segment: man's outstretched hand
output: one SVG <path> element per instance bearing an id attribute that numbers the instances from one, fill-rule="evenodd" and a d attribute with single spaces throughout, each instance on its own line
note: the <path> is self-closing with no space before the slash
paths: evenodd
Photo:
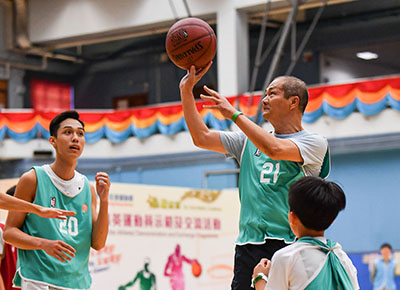
<path id="1" fill-rule="evenodd" d="M 76 214 L 75 212 L 71 211 L 62 210 L 57 208 L 50 208 L 39 206 L 38 211 L 36 214 L 41 217 L 46 218 L 52 218 L 63 219 L 67 219 L 67 216 L 72 216 Z"/>

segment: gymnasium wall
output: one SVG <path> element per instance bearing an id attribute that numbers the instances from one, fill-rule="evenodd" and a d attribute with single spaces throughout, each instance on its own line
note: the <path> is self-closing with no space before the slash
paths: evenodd
<path id="1" fill-rule="evenodd" d="M 400 249 L 400 237 L 397 231 L 391 228 L 394 222 L 400 219 L 400 213 L 398 209 L 400 202 L 399 190 L 400 186 L 400 150 L 394 151 L 377 151 L 365 153 L 342 154 L 332 156 L 332 169 L 328 180 L 338 182 L 343 188 L 347 197 L 346 209 L 340 213 L 337 219 L 327 233 L 328 237 L 338 241 L 342 244 L 345 250 L 354 253 L 376 251 L 385 240 L 392 244 L 395 249 Z M 202 188 L 204 172 L 237 168 L 232 159 L 211 163 L 199 163 L 195 165 L 179 165 L 168 168 L 145 168 L 111 173 L 111 181 L 118 182 L 175 186 L 183 186 L 197 188 Z M 208 188 L 213 189 L 232 188 L 237 186 L 236 175 L 212 175 L 207 178 Z M 88 174 L 92 179 L 94 174 Z"/>
<path id="2" fill-rule="evenodd" d="M 386 241 L 392 244 L 395 249 L 400 249 L 400 237 L 397 230 L 393 230 L 396 221 L 400 219 L 400 213 L 398 209 L 400 202 L 399 190 L 400 186 L 400 150 L 393 151 L 373 151 L 365 153 L 340 154 L 332 155 L 332 169 L 328 180 L 335 181 L 343 187 L 347 197 L 347 205 L 345 210 L 339 214 L 338 218 L 327 233 L 330 238 L 340 241 L 346 251 L 357 253 L 377 250 L 382 242 Z M 110 174 L 112 182 L 170 186 L 181 186 L 195 188 L 202 188 L 204 181 L 204 172 L 236 169 L 236 162 L 232 159 L 226 159 L 222 154 L 203 152 L 167 155 L 158 155 L 138 158 L 110 159 L 80 159 L 77 169 L 93 180 L 96 172 L 102 170 Z M 52 160 L 28 159 L 17 161 L 2 161 L 1 178 L 16 178 L 23 172 L 29 169 L 32 165 L 48 163 Z M 233 188 L 237 186 L 236 174 L 227 174 L 223 175 L 211 175 L 206 178 L 207 188 L 214 189 Z"/>
<path id="3" fill-rule="evenodd" d="M 400 213 L 399 209 L 400 199 L 399 191 L 400 185 L 400 150 L 395 151 L 378 152 L 373 152 L 333 156 L 332 161 L 332 170 L 329 180 L 335 181 L 342 185 L 347 197 L 347 205 L 345 211 L 339 214 L 338 218 L 332 227 L 328 232 L 328 235 L 340 241 L 346 250 L 352 252 L 357 252 L 372 251 L 379 248 L 383 242 L 390 242 L 396 250 L 400 248 L 400 237 L 398 234 L 396 221 L 400 220 Z"/>

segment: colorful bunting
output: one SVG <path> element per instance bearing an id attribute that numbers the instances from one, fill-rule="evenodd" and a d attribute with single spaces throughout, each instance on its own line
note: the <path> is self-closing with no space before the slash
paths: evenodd
<path id="1" fill-rule="evenodd" d="M 307 123 L 313 123 L 324 114 L 336 119 L 344 119 L 356 110 L 365 115 L 376 115 L 384 109 L 389 106 L 396 110 L 400 111 L 400 77 L 395 77 L 345 84 L 309 88 L 309 102 L 302 120 Z M 122 142 L 133 135 L 139 138 L 145 138 L 157 133 L 168 135 L 172 135 L 180 131 L 188 130 L 184 118 L 181 104 L 158 106 L 137 109 L 97 111 L 78 110 L 82 119 L 85 123 L 86 139 L 87 143 L 94 143 L 105 137 L 115 143 Z M 51 119 L 61 111 L 43 111 L 25 110 L 20 112 L 0 111 L 0 141 L 7 137 L 19 142 L 25 142 L 38 137 L 49 138 L 48 127 Z M 220 130 L 227 130 L 233 122 L 225 119 L 220 113 L 203 107 L 206 102 L 198 101 L 196 105 L 204 121 L 209 127 Z M 227 98 L 230 102 L 249 117 L 253 119 L 256 113 L 261 97 L 260 93 L 255 95 L 241 95 Z"/>

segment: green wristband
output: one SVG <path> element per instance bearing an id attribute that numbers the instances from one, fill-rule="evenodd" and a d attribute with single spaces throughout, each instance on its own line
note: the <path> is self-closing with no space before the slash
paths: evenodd
<path id="1" fill-rule="evenodd" d="M 260 280 L 262 279 L 266 282 L 268 282 L 268 278 L 267 277 L 264 273 L 258 273 L 256 277 L 252 280 L 252 285 L 250 285 L 254 288 L 255 288 L 255 284 Z"/>
<path id="2" fill-rule="evenodd" d="M 243 115 L 243 113 L 239 111 L 238 111 L 234 113 L 231 119 L 234 123 L 236 123 L 236 119 L 237 119 L 239 115 Z"/>
<path id="3" fill-rule="evenodd" d="M 262 279 L 262 276 L 256 276 L 252 281 L 252 287 L 255 288 L 255 284 L 260 280 Z"/>

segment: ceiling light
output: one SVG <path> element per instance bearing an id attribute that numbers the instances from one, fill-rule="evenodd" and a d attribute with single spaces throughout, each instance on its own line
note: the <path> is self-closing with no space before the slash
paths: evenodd
<path id="1" fill-rule="evenodd" d="M 356 54 L 358 58 L 365 59 L 363 60 L 368 60 L 377 59 L 378 58 L 378 54 L 372 52 L 366 51 L 364 52 L 359 52 Z"/>

